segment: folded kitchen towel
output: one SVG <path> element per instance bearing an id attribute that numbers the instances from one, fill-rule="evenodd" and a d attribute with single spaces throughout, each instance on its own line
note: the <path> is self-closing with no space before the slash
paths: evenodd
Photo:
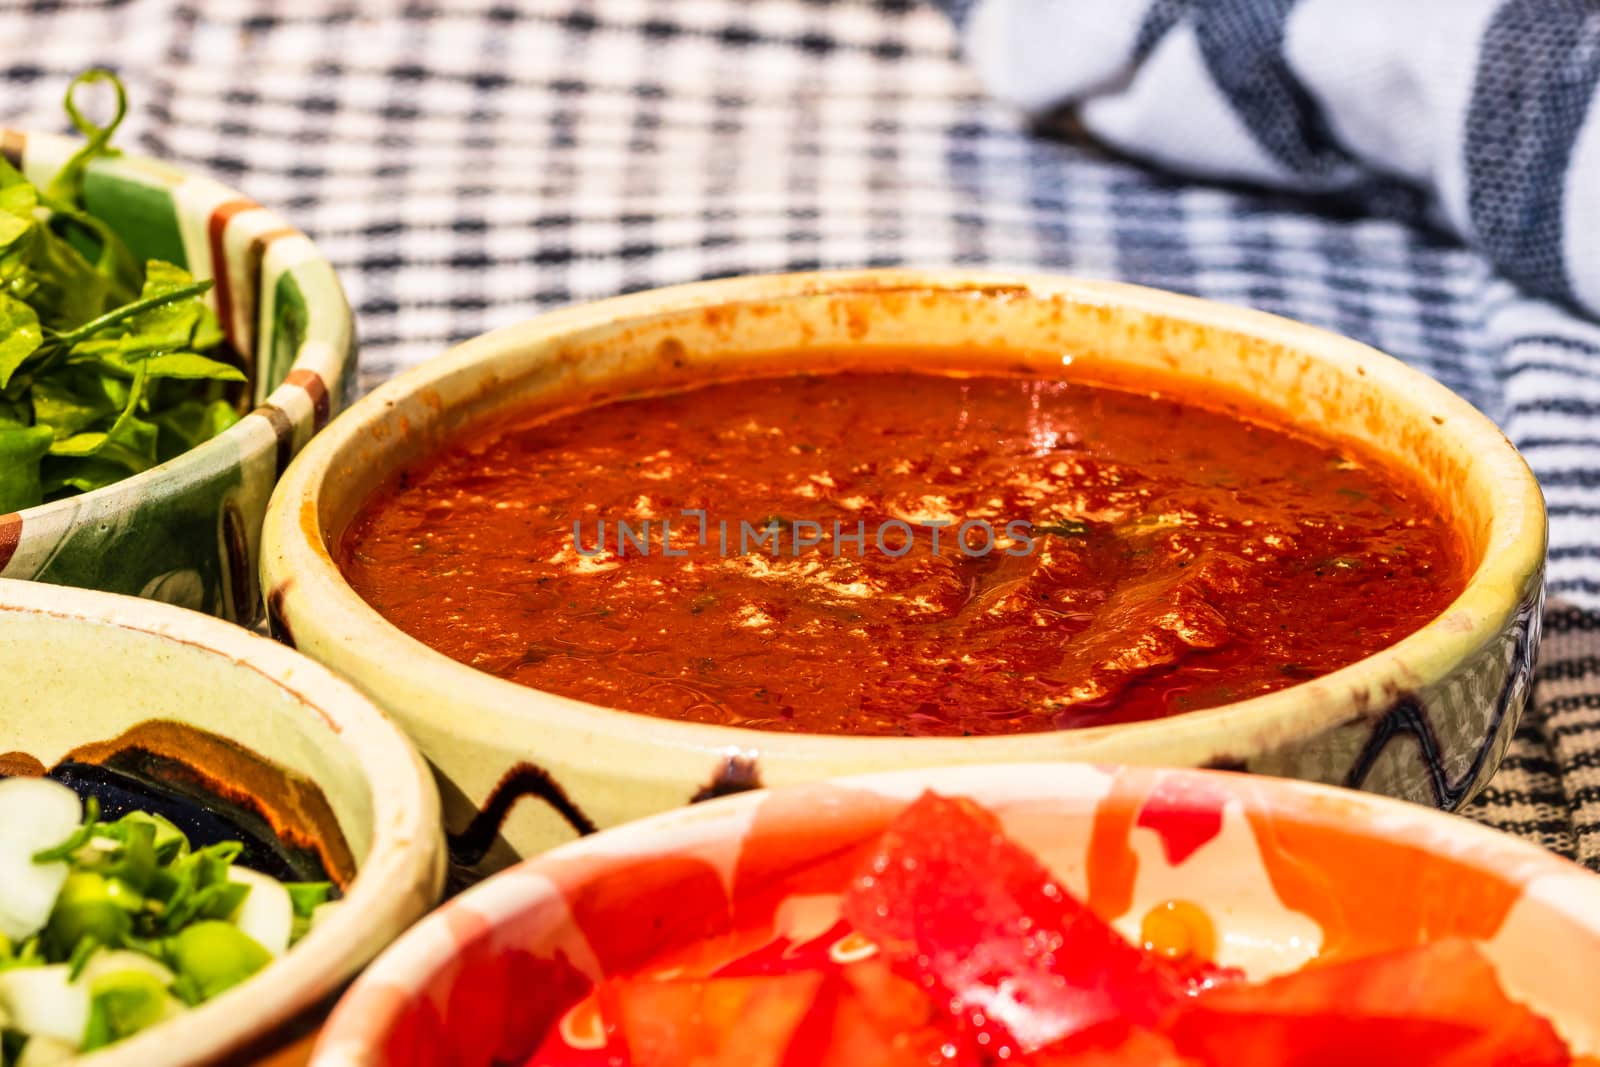
<path id="1" fill-rule="evenodd" d="M 1600 315 L 1600 3 L 1595 0 L 942 0 L 961 27 L 966 54 L 992 93 L 1038 115 L 1069 106 L 1088 133 L 1118 150 L 1184 174 L 1353 197 L 1380 211 L 1413 213 L 1475 245 L 1501 273 L 1528 291 Z"/>

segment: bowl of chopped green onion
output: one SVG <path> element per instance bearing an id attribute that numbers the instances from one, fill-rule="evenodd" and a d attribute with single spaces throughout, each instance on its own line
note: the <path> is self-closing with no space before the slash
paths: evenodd
<path id="1" fill-rule="evenodd" d="M 376 953 L 433 905 L 443 888 L 444 864 L 438 797 L 427 768 L 397 728 L 353 688 L 291 650 L 234 626 L 184 610 L 110 594 L 0 579 L 0 676 L 6 679 L 5 715 L 0 715 L 0 1067 L 39 1067 L 82 1057 L 105 1067 L 243 1064 L 314 1029 L 333 996 Z"/>
<path id="2" fill-rule="evenodd" d="M 111 142 L 129 104 L 115 75 L 91 70 L 71 82 L 64 108 L 81 138 L 0 128 L 0 576 L 107 590 L 157 599 L 249 624 L 262 614 L 255 564 L 266 503 L 278 476 L 300 448 L 342 405 L 354 384 L 355 348 L 352 314 L 333 270 L 309 239 L 248 198 L 208 178 L 120 152 Z M 90 119 L 78 100 L 97 91 L 109 88 L 115 106 L 103 126 Z"/>

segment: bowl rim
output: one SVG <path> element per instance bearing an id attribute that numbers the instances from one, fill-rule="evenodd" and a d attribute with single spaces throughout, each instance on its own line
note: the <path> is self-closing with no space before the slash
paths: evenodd
<path id="1" fill-rule="evenodd" d="M 140 154 L 120 152 L 116 155 L 91 160 L 89 170 L 114 170 L 157 184 L 171 193 L 189 181 L 205 182 L 227 195 L 227 202 L 258 216 L 275 235 L 274 241 L 298 238 L 308 243 L 313 254 L 299 263 L 321 263 L 334 273 L 337 300 L 332 301 L 334 319 L 319 317 L 308 320 L 307 331 L 284 377 L 260 403 L 253 403 L 240 420 L 220 434 L 164 462 L 99 488 L 8 513 L 22 520 L 21 538 L 27 539 L 29 529 L 47 529 L 50 518 L 71 518 L 82 508 L 85 516 L 121 495 L 129 498 L 154 496 L 161 482 L 191 466 L 198 470 L 214 460 L 222 459 L 230 448 L 248 456 L 249 449 L 241 447 L 252 432 L 245 419 L 269 406 L 293 412 L 298 402 L 292 395 L 301 388 L 288 379 L 297 371 L 320 372 L 307 353 L 320 344 L 330 343 L 342 333 L 355 345 L 355 318 L 332 264 L 308 235 L 247 195 L 205 174 Z M 26 144 L 43 143 L 58 146 L 75 146 L 80 142 L 67 135 L 46 131 L 0 126 L 0 143 L 19 135 Z M 187 212 L 175 196 L 173 207 L 180 220 Z M 354 390 L 354 381 L 342 385 L 347 396 Z"/>
<path id="2" fill-rule="evenodd" d="M 314 597 L 314 628 L 339 635 L 340 653 L 325 660 L 345 672 L 352 659 L 385 664 L 384 673 L 420 689 L 446 692 L 485 715 L 456 715 L 449 724 L 452 735 L 496 748 L 505 745 L 502 723 L 517 722 L 575 732 L 621 744 L 759 754 L 763 767 L 782 760 L 843 762 L 867 759 L 894 766 L 907 740 L 930 762 L 1030 761 L 1041 756 L 1122 761 L 1133 751 L 1172 752 L 1176 746 L 1212 746 L 1220 735 L 1254 742 L 1229 756 L 1241 760 L 1341 725 L 1370 711 L 1355 695 L 1388 694 L 1438 681 L 1509 626 L 1545 562 L 1547 527 L 1542 491 L 1527 464 L 1498 427 L 1462 398 L 1428 375 L 1354 339 L 1265 312 L 1131 284 L 1040 273 L 894 269 L 743 276 L 650 290 L 561 309 L 468 340 L 390 380 L 362 398 L 308 444 L 275 487 L 263 531 L 262 589 L 283 604 L 288 624 L 296 599 Z M 451 659 L 391 624 L 348 585 L 326 547 L 318 513 L 319 494 L 342 448 L 383 421 L 402 400 L 427 394 L 439 380 L 492 366 L 504 354 L 569 334 L 713 305 L 747 305 L 843 294 L 1007 291 L 1020 287 L 1035 296 L 1063 298 L 1102 308 L 1175 319 L 1273 342 L 1426 403 L 1453 433 L 1469 439 L 1490 483 L 1499 488 L 1482 560 L 1459 595 L 1440 615 L 1406 638 L 1336 671 L 1268 694 L 1156 720 L 1033 733 L 953 738 L 912 738 L 771 732 L 735 726 L 683 722 L 609 708 L 512 683 Z M 668 778 L 667 767 L 642 766 L 629 772 L 635 778 Z"/>
<path id="3" fill-rule="evenodd" d="M 425 885 L 436 901 L 443 887 L 445 865 L 440 803 L 432 773 L 400 730 L 374 703 L 334 673 L 285 647 L 241 627 L 174 606 L 122 595 L 13 579 L 0 579 L 0 616 L 26 614 L 116 628 L 148 636 L 154 644 L 177 643 L 226 660 L 265 679 L 297 705 L 287 713 L 316 715 L 356 760 L 370 793 L 373 825 L 370 846 L 344 896 L 345 905 L 262 972 L 233 989 L 158 1026 L 82 1058 L 100 1067 L 138 1067 L 153 1063 L 213 1063 L 253 1041 L 269 1040 L 272 1031 L 337 991 L 382 946 L 428 910 L 391 886 Z M 174 1047 L 185 1050 L 181 1060 L 169 1056 Z"/>
<path id="4" fill-rule="evenodd" d="M 404 1005 L 389 990 L 417 991 L 457 959 L 458 931 L 484 929 L 489 936 L 531 903 L 558 890 L 545 871 L 581 869 L 573 860 L 700 851 L 748 828 L 751 811 L 772 796 L 835 798 L 861 792 L 911 801 L 925 789 L 1001 804 L 1004 799 L 1090 801 L 1107 797 L 1106 777 L 1118 788 L 1157 782 L 1201 783 L 1205 789 L 1170 791 L 1173 797 L 1226 793 L 1228 800 L 1272 808 L 1302 821 L 1359 829 L 1387 846 L 1424 849 L 1430 856 L 1448 856 L 1477 869 L 1499 873 L 1522 887 L 1547 877 L 1580 887 L 1587 902 L 1600 901 L 1600 875 L 1533 843 L 1454 815 L 1398 799 L 1317 783 L 1218 770 L 1036 761 L 887 770 L 751 791 L 649 816 L 572 841 L 499 871 L 436 909 L 384 950 L 341 997 L 313 1051 L 309 1067 L 365 1067 L 373 1061 L 355 1054 L 348 1035 L 360 1034 L 362 1050 L 373 1048 Z M 1600 939 L 1600 912 L 1579 906 L 1578 894 L 1544 894 L 1538 902 Z"/>

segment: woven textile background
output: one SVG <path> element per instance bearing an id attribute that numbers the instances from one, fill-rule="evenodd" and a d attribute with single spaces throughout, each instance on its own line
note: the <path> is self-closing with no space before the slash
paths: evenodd
<path id="1" fill-rule="evenodd" d="M 1539 473 L 1552 509 L 1551 599 L 1534 701 L 1504 769 L 1469 814 L 1600 867 L 1600 328 L 1519 292 L 1449 240 L 1305 201 L 1178 182 L 1114 159 L 1061 133 L 1034 134 L 1007 107 L 986 99 L 960 58 L 945 16 L 915 0 L 276 0 L 180 3 L 175 0 L 0 0 L 0 122 L 64 129 L 59 97 L 73 73 L 95 63 L 120 70 L 134 107 L 119 143 L 203 172 L 243 189 L 308 231 L 339 267 L 358 314 L 366 388 L 470 335 L 555 306 L 650 286 L 743 272 L 891 264 L 1032 267 L 1132 280 L 1289 315 L 1366 340 L 1433 374 L 1501 423 Z"/>

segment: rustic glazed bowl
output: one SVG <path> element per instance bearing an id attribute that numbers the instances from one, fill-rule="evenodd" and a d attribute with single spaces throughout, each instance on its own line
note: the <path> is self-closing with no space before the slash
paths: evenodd
<path id="1" fill-rule="evenodd" d="M 1471 797 L 1497 768 L 1525 703 L 1539 634 L 1546 530 L 1542 498 L 1534 477 L 1503 435 L 1470 405 L 1427 377 L 1355 341 L 1268 315 L 1136 287 L 1047 277 L 871 272 L 734 279 L 645 293 L 565 310 L 473 340 L 373 392 L 313 442 L 282 480 L 269 510 L 263 545 L 263 579 L 275 632 L 351 679 L 397 717 L 439 772 L 454 861 L 482 873 L 580 834 L 730 790 L 906 766 L 1053 759 L 1244 769 L 1370 789 L 1452 810 Z M 1297 426 L 1359 439 L 1417 475 L 1455 516 L 1473 559 L 1470 583 L 1442 616 L 1392 647 L 1338 671 L 1269 695 L 1157 721 L 1015 736 L 917 739 L 783 734 L 658 719 L 611 710 L 529 689 L 454 662 L 390 625 L 346 584 L 329 552 L 366 496 L 388 475 L 479 420 L 538 405 L 576 405 L 628 391 L 712 375 L 728 360 L 798 349 L 812 367 L 902 362 L 909 347 L 935 365 L 943 354 L 1058 371 L 1068 355 L 1077 373 L 1159 371 L 1243 389 Z"/>
<path id="2" fill-rule="evenodd" d="M 311 1067 L 415 1067 L 447 1061 L 460 1067 L 523 1063 L 594 979 L 633 972 L 700 932 L 727 929 L 730 901 L 750 902 L 740 913 L 771 915 L 773 934 L 804 942 L 824 933 L 838 920 L 838 897 L 849 876 L 848 849 L 871 843 L 899 810 L 926 789 L 980 801 L 1075 894 L 1133 939 L 1148 911 L 1176 898 L 1199 905 L 1216 926 L 1218 960 L 1260 978 L 1295 970 L 1312 958 L 1350 958 L 1454 936 L 1480 940 L 1508 994 L 1547 1016 L 1579 1054 L 1600 1051 L 1600 1021 L 1593 1009 L 1593 976 L 1600 971 L 1600 878 L 1532 846 L 1460 819 L 1382 798 L 1307 784 L 1206 771 L 1097 768 L 1083 765 L 1027 764 L 916 770 L 757 792 L 667 814 L 579 841 L 500 873 L 447 904 L 388 949 L 342 998 L 316 1047 Z"/>
<path id="3" fill-rule="evenodd" d="M 0 575 L 150 597 L 249 624 L 259 620 L 260 594 L 256 581 L 261 522 L 273 485 L 291 458 L 343 403 L 356 380 L 353 319 L 333 269 L 305 236 L 247 198 L 221 184 L 148 159 L 123 156 L 93 160 L 84 179 L 87 210 L 111 225 L 141 259 L 161 258 L 217 283 L 207 296 L 248 378 L 240 404 L 246 417 L 222 434 L 173 460 L 105 488 L 0 516 Z M 43 183 L 81 146 L 76 139 L 0 128 L 0 152 L 31 179 Z"/>
<path id="4" fill-rule="evenodd" d="M 100 1067 L 167 1067 L 242 1064 L 296 1031 L 297 1020 L 318 1014 L 360 967 L 437 901 L 445 874 L 437 793 L 425 765 L 393 724 L 363 696 L 321 667 L 262 637 L 192 612 L 121 596 L 0 579 L 0 676 L 5 679 L 4 715 L 0 715 L 0 774 L 52 773 L 72 783 L 105 782 L 169 814 L 174 800 L 214 813 L 249 837 L 277 839 L 280 861 L 315 861 L 343 886 L 345 903 L 290 951 L 248 982 L 192 1011 L 80 1061 Z"/>

